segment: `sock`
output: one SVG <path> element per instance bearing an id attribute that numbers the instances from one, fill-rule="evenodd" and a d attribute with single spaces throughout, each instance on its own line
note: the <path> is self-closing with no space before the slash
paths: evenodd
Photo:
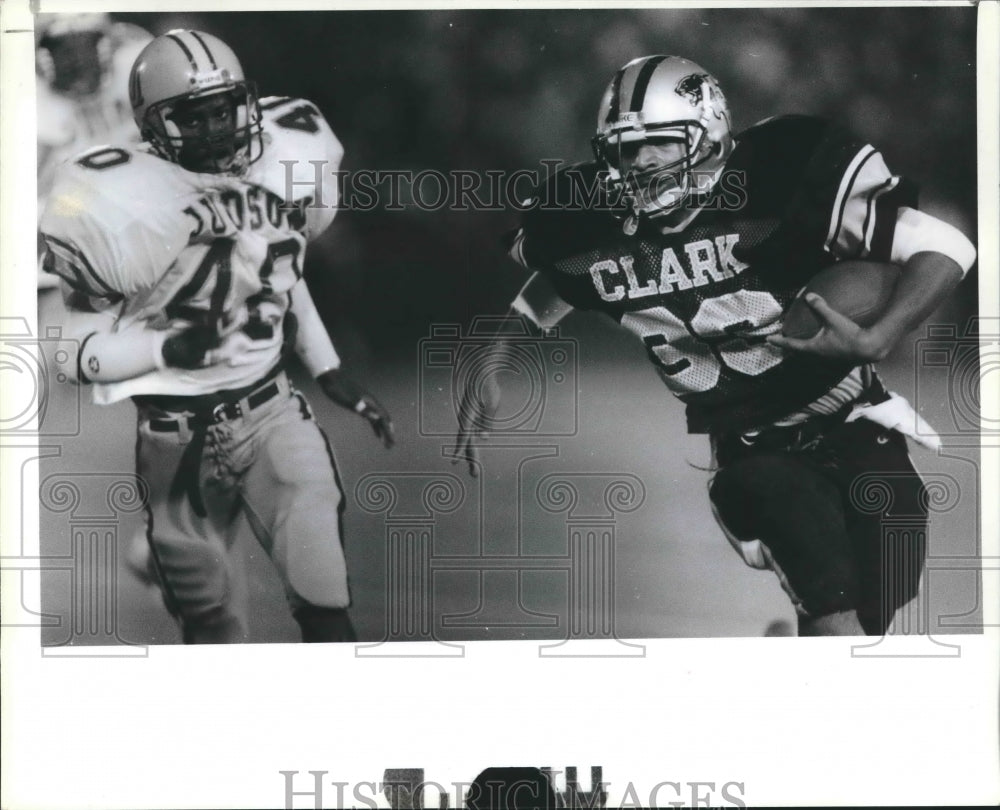
<path id="1" fill-rule="evenodd" d="M 305 605 L 295 610 L 293 614 L 301 629 L 303 642 L 310 643 L 353 642 L 358 640 L 346 608 L 326 608 L 313 605 Z"/>

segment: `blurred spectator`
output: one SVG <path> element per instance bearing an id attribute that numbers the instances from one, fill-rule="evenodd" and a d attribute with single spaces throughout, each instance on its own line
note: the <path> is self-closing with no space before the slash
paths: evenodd
<path id="1" fill-rule="evenodd" d="M 39 15 L 35 30 L 36 44 L 37 178 L 38 212 L 40 216 L 52 185 L 54 171 L 59 164 L 92 146 L 110 143 L 134 143 L 140 141 L 128 97 L 128 75 L 135 57 L 151 38 L 149 33 L 135 24 L 114 21 L 106 14 L 65 14 L 61 15 Z M 38 271 L 38 287 L 44 288 L 57 286 L 56 276 Z"/>

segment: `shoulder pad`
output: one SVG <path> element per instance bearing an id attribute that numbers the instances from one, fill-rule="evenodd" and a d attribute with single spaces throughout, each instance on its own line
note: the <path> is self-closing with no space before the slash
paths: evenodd
<path id="1" fill-rule="evenodd" d="M 84 276 L 97 280 L 88 287 L 104 292 L 111 290 L 127 295 L 135 284 L 151 280 L 168 265 L 187 242 L 191 222 L 183 211 L 185 197 L 198 193 L 191 179 L 199 177 L 144 151 L 122 147 L 101 146 L 87 150 L 59 167 L 54 186 L 41 220 L 40 228 L 53 244 L 68 244 L 66 259 L 85 269 Z"/>
<path id="2" fill-rule="evenodd" d="M 615 216 L 615 210 L 604 186 L 596 162 L 587 162 L 561 166 L 535 187 L 532 197 L 522 203 L 523 214 L 520 235 L 520 249 L 525 265 L 534 268 L 545 268 L 557 261 L 589 250 L 611 235 L 618 235 L 622 232 Z"/>
<path id="3" fill-rule="evenodd" d="M 816 116 L 793 114 L 786 114 L 767 118 L 747 128 L 737 135 L 737 142 L 748 140 L 756 143 L 769 142 L 780 142 L 785 143 L 795 140 L 806 140 L 814 143 L 830 125 L 829 120 Z"/>
<path id="4" fill-rule="evenodd" d="M 818 147 L 831 129 L 831 123 L 821 118 L 802 115 L 786 115 L 767 119 L 741 132 L 736 139 L 736 150 L 728 165 L 771 174 L 786 174 L 799 171 L 807 164 Z"/>
<path id="5" fill-rule="evenodd" d="M 338 173 L 344 150 L 319 108 L 308 100 L 292 97 L 267 97 L 260 100 L 264 132 L 264 152 L 260 160 L 251 165 L 249 180 L 255 182 L 284 199 L 289 196 L 296 202 L 310 197 L 316 204 L 307 206 L 307 232 L 310 239 L 314 238 L 333 221 L 339 201 Z"/>
<path id="6" fill-rule="evenodd" d="M 259 104 L 265 128 L 271 124 L 275 125 L 278 129 L 309 134 L 318 134 L 321 130 L 321 122 L 325 123 L 325 118 L 313 103 L 304 99 L 294 97 L 270 96 L 260 99 Z"/>

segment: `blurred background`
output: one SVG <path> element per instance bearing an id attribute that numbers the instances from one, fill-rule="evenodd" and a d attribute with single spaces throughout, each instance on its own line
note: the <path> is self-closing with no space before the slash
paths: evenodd
<path id="1" fill-rule="evenodd" d="M 153 14 L 113 14 L 156 35 L 180 26 L 210 31 L 231 45 L 263 95 L 305 96 L 318 106 L 346 147 L 345 170 L 544 171 L 542 160 L 588 160 L 599 99 L 613 71 L 634 57 L 651 53 L 682 54 L 716 75 L 728 96 L 737 131 L 771 115 L 795 112 L 834 117 L 882 149 L 889 167 L 920 184 L 922 206 L 976 238 L 976 15 L 974 7 L 830 8 L 550 11 L 440 11 Z M 567 541 L 562 523 L 547 533 L 545 515 L 521 514 L 522 495 L 501 485 L 522 468 L 497 462 L 495 480 L 474 484 L 446 460 L 444 438 L 420 435 L 421 343 L 436 325 L 467 325 L 477 315 L 502 313 L 527 276 L 501 248 L 501 236 L 518 221 L 512 211 L 422 211 L 411 205 L 400 211 L 343 211 L 307 257 L 306 278 L 347 368 L 387 404 L 396 419 L 400 446 L 385 454 L 359 420 L 325 403 L 307 380 L 301 381 L 333 439 L 348 495 L 347 542 L 359 630 L 367 640 L 398 636 L 387 628 L 385 518 L 358 508 L 356 486 L 370 473 L 455 473 L 469 485 L 465 505 L 438 527 L 440 543 L 512 553 L 533 543 L 532 554 L 564 554 Z M 617 519 L 615 627 L 621 637 L 760 635 L 770 621 L 793 616 L 774 576 L 745 569 L 711 519 L 705 489 L 709 453 L 705 438 L 685 435 L 682 410 L 659 382 L 640 345 L 595 314 L 576 313 L 560 327 L 578 355 L 576 434 L 556 441 L 558 455 L 524 476 L 525 487 L 554 469 L 635 475 L 646 487 L 643 506 Z M 458 572 L 435 577 L 433 633 L 440 638 L 560 638 L 564 626 L 503 627 L 505 586 Z M 83 407 L 80 438 L 66 441 L 60 458 L 43 462 L 43 471 L 131 470 L 131 404 L 109 408 Z M 976 556 L 978 485 L 975 457 L 939 458 L 918 450 L 918 464 L 960 482 L 961 503 L 938 518 L 931 548 L 944 554 Z M 916 391 L 915 342 L 906 341 L 883 366 L 890 385 L 913 399 L 931 424 L 955 420 L 948 403 L 948 368 L 923 372 L 923 393 Z M 126 641 L 178 640 L 155 594 L 122 576 L 121 615 Z M 267 597 L 255 619 L 255 641 L 295 640 L 295 631 L 258 551 L 253 574 Z M 978 597 L 974 579 L 942 576 L 931 595 L 930 618 L 976 613 Z M 531 614 L 565 615 L 565 588 L 543 573 L 516 581 L 521 607 Z M 957 293 L 931 320 L 963 329 L 977 307 L 975 267 Z M 42 512 L 42 538 L 56 552 L 66 545 L 66 516 Z M 67 610 L 63 574 L 45 579 L 49 613 Z M 439 618 L 448 612 L 495 618 L 446 626 Z M 66 643 L 66 626 L 45 630 L 46 643 Z"/>
<path id="2" fill-rule="evenodd" d="M 975 59 L 975 8 L 736 9 L 553 11 L 316 12 L 255 14 L 115 15 L 157 34 L 175 27 L 194 27 L 218 35 L 232 46 L 263 95 L 299 95 L 317 103 L 346 147 L 345 169 L 542 170 L 541 160 L 588 160 L 600 97 L 613 72 L 631 58 L 651 53 L 683 54 L 716 75 L 728 96 L 737 131 L 771 115 L 794 112 L 822 115 L 842 121 L 883 150 L 889 166 L 921 183 L 923 206 L 973 235 L 976 194 Z M 312 276 L 318 287 L 330 282 L 326 304 L 333 332 L 353 347 L 357 342 L 379 357 L 397 356 L 400 336 L 424 336 L 429 321 L 465 321 L 475 313 L 502 311 L 524 278 L 497 247 L 500 233 L 516 224 L 513 214 L 422 212 L 413 208 L 405 212 L 374 211 L 340 217 L 313 256 Z"/>

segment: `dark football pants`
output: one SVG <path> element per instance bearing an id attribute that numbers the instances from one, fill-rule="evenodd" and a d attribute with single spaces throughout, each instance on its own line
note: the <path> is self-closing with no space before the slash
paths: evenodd
<path id="1" fill-rule="evenodd" d="M 283 583 L 290 608 L 297 615 L 303 608 L 340 609 L 350 606 L 346 565 L 341 539 L 342 492 L 328 443 L 300 394 L 293 394 L 286 376 L 276 378 L 280 393 L 267 403 L 238 418 L 209 427 L 198 471 L 200 491 L 206 514 L 200 515 L 186 492 L 176 492 L 175 477 L 193 433 L 182 424 L 181 429 L 169 432 L 151 430 L 150 419 L 171 415 L 139 408 L 137 470 L 149 488 L 148 535 L 167 607 L 180 621 L 186 636 L 223 642 L 246 640 L 248 628 L 248 597 L 242 547 L 236 537 L 251 532 L 269 555 Z"/>
<path id="2" fill-rule="evenodd" d="M 838 425 L 801 446 L 774 447 L 773 435 L 795 436 L 797 430 L 787 428 L 764 432 L 750 445 L 733 436 L 717 445 L 718 470 L 710 485 L 710 498 L 719 521 L 746 561 L 755 567 L 773 568 L 800 613 L 814 617 L 855 609 L 866 634 L 883 635 L 897 609 L 916 596 L 925 558 L 927 514 L 922 481 L 910 462 L 904 436 L 863 419 Z"/>

